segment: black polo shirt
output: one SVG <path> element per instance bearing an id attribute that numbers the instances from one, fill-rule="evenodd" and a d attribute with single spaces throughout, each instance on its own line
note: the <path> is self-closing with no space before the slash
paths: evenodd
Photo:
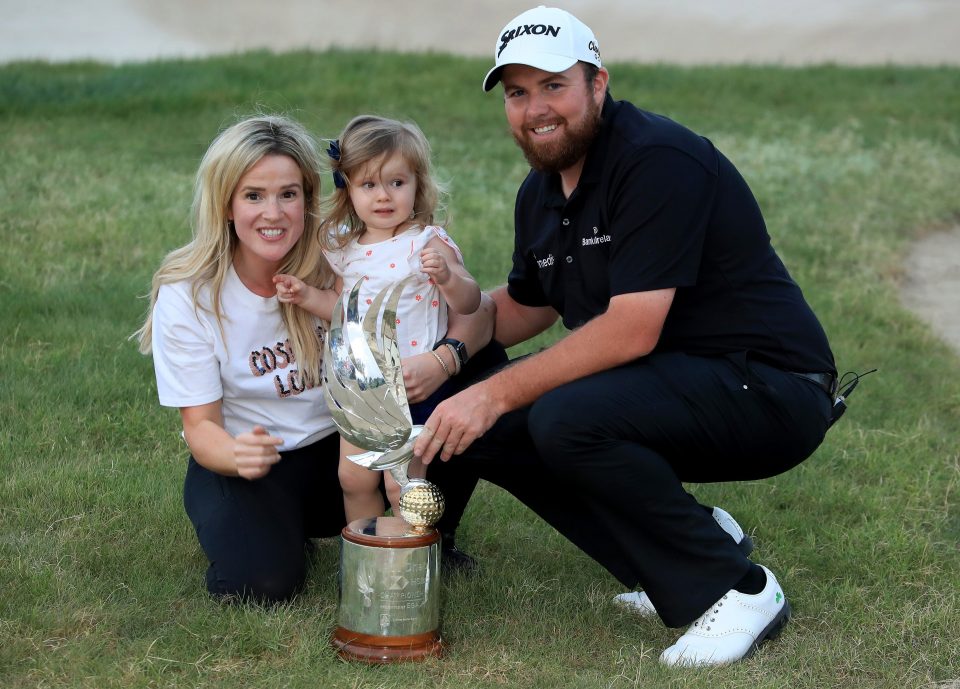
<path id="1" fill-rule="evenodd" d="M 709 141 L 665 117 L 637 109 L 608 95 L 603 107 L 601 129 L 586 158 L 578 185 L 568 200 L 563 196 L 559 175 L 531 171 L 519 190 L 515 210 L 515 251 L 507 288 L 512 299 L 527 306 L 551 306 L 561 314 L 565 327 L 575 329 L 606 310 L 611 296 L 675 287 L 676 294 L 655 351 L 682 351 L 694 355 L 719 356 L 744 352 L 785 370 L 805 372 L 835 372 L 833 357 L 823 329 L 771 245 L 758 204 L 739 172 Z"/>

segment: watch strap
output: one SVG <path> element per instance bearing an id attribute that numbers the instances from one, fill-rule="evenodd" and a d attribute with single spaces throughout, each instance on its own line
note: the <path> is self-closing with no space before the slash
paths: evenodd
<path id="1" fill-rule="evenodd" d="M 454 372 L 450 375 L 455 375 L 459 374 L 462 368 L 463 364 L 462 364 L 456 347 L 449 343 L 444 343 L 443 346 L 449 350 L 453 359 L 455 368 Z M 433 352 L 436 354 L 436 351 Z"/>
<path id="2" fill-rule="evenodd" d="M 466 364 L 469 359 L 469 357 L 466 346 L 462 341 L 452 338 L 443 338 L 436 343 L 433 349 L 436 349 L 442 345 L 449 345 L 454 352 L 459 363 L 458 368 Z"/>

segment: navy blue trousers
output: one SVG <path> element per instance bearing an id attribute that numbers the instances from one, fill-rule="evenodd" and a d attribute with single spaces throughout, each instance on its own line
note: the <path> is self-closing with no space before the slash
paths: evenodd
<path id="1" fill-rule="evenodd" d="M 208 592 L 215 595 L 230 595 L 268 602 L 283 601 L 292 596 L 304 582 L 307 562 L 305 547 L 309 538 L 337 536 L 346 522 L 338 474 L 339 436 L 335 433 L 311 445 L 280 454 L 282 458 L 265 477 L 254 481 L 221 475 L 206 469 L 190 457 L 184 484 L 184 505 L 209 563 L 206 576 Z M 437 528 L 448 537 L 454 533 L 478 480 L 477 475 L 463 467 L 442 467 L 435 478 L 432 467 L 427 476 L 444 493 L 447 507 Z M 494 344 L 479 352 L 457 376 L 420 405 L 419 414 L 428 413 L 444 397 L 454 393 L 507 359 L 503 348 Z"/>
<path id="2" fill-rule="evenodd" d="M 184 505 L 209 563 L 206 576 L 208 592 L 215 595 L 230 595 L 267 602 L 283 601 L 292 596 L 304 582 L 306 571 L 306 547 L 308 538 L 338 535 L 345 524 L 343 497 L 337 474 L 339 447 L 338 434 L 333 434 L 309 446 L 281 453 L 282 458 L 265 477 L 254 481 L 221 475 L 206 469 L 190 457 L 184 484 Z"/>
<path id="3" fill-rule="evenodd" d="M 706 358 L 666 352 L 578 380 L 549 392 L 529 407 L 506 414 L 463 455 L 446 464 L 464 464 L 479 477 L 505 488 L 630 588 L 642 585 L 668 627 L 689 624 L 737 583 L 751 563 L 681 484 L 761 479 L 784 472 L 808 457 L 821 443 L 829 424 L 832 403 L 828 394 L 809 381 L 744 357 Z"/>

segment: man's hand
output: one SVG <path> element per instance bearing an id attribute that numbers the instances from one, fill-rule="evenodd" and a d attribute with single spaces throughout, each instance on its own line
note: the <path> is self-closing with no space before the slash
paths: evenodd
<path id="1" fill-rule="evenodd" d="M 454 455 L 463 453 L 474 441 L 492 427 L 502 413 L 489 392 L 489 388 L 485 381 L 474 385 L 441 403 L 430 416 L 414 446 L 414 455 L 421 460 L 424 465 L 429 464 L 438 453 L 441 460 L 447 461 Z"/>
<path id="2" fill-rule="evenodd" d="M 282 439 L 272 436 L 261 426 L 255 426 L 251 432 L 241 433 L 236 437 L 233 450 L 234 459 L 238 475 L 249 480 L 255 480 L 263 477 L 268 473 L 273 465 L 280 461 L 280 456 L 276 448 L 283 443 Z"/>

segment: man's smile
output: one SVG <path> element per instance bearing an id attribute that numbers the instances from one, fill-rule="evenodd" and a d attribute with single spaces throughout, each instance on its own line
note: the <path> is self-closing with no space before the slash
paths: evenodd
<path id="1" fill-rule="evenodd" d="M 534 133 L 540 135 L 548 133 L 553 131 L 558 128 L 558 124 L 551 124 L 547 125 L 544 125 L 537 127 L 532 128 Z"/>

